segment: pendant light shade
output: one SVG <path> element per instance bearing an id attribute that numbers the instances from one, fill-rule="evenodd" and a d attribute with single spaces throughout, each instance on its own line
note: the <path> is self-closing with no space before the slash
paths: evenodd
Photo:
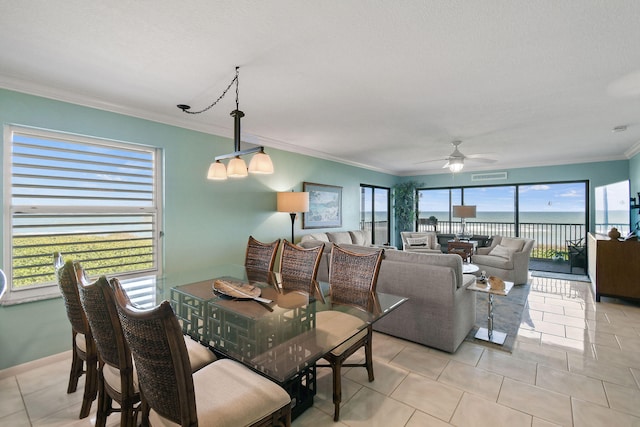
<path id="1" fill-rule="evenodd" d="M 241 141 L 241 126 L 240 122 L 244 114 L 239 108 L 239 67 L 236 67 L 236 75 L 229 85 L 218 98 L 218 99 L 207 107 L 199 111 L 191 111 L 191 106 L 184 104 L 180 104 L 176 106 L 185 113 L 190 114 L 200 114 L 210 109 L 218 103 L 235 83 L 236 87 L 236 109 L 231 112 L 231 115 L 234 119 L 234 152 L 216 156 L 207 173 L 207 178 L 211 180 L 225 180 L 229 177 L 234 178 L 240 178 L 247 177 L 248 173 L 257 174 L 274 174 L 274 167 L 269 155 L 264 152 L 264 147 L 259 146 L 243 150 L 240 149 Z M 248 169 L 244 160 L 240 156 L 254 154 Z M 220 160 L 230 159 L 226 167 Z"/>
<path id="2" fill-rule="evenodd" d="M 262 151 L 260 151 L 254 155 L 249 164 L 249 173 L 260 174 L 274 174 L 274 168 L 270 156 Z"/>
<path id="3" fill-rule="evenodd" d="M 449 168 L 451 172 L 455 173 L 459 172 L 463 169 L 464 165 L 463 160 L 462 158 L 451 158 L 448 163 L 448 168 Z"/>
<path id="4" fill-rule="evenodd" d="M 210 164 L 208 171 L 207 178 L 210 180 L 227 180 L 227 175 L 226 168 L 224 164 L 218 160 Z"/>
<path id="5" fill-rule="evenodd" d="M 248 173 L 246 164 L 244 160 L 238 156 L 236 156 L 230 160 L 228 165 L 227 172 L 227 176 L 231 178 L 238 178 L 247 177 Z"/>

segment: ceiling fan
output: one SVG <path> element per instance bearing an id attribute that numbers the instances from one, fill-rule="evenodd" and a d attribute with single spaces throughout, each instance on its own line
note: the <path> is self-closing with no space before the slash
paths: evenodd
<path id="1" fill-rule="evenodd" d="M 459 145 L 463 142 L 459 140 L 455 140 L 450 143 L 454 146 L 454 150 L 447 158 L 441 159 L 429 160 L 424 162 L 447 160 L 443 167 L 444 168 L 449 168 L 452 173 L 460 172 L 464 166 L 465 159 L 485 163 L 493 163 L 497 161 L 494 159 L 486 158 L 481 155 L 465 155 L 459 151 Z"/>

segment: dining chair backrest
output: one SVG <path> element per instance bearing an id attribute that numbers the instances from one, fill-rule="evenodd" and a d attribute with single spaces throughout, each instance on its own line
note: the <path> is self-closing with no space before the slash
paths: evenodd
<path id="1" fill-rule="evenodd" d="M 368 253 L 357 253 L 342 248 L 334 243 L 332 250 L 329 271 L 330 296 L 332 304 L 338 304 L 351 305 L 366 310 L 370 309 L 375 300 L 374 296 L 383 253 L 383 249 Z"/>
<path id="2" fill-rule="evenodd" d="M 105 276 L 101 276 L 93 283 L 88 283 L 81 268 L 76 268 L 80 298 L 92 331 L 101 359 L 106 363 L 118 369 L 122 372 L 132 372 L 132 360 L 129 348 L 125 340 L 116 307 L 114 293 L 108 280 Z"/>
<path id="3" fill-rule="evenodd" d="M 263 243 L 250 236 L 247 244 L 245 260 L 245 266 L 247 269 L 256 270 L 269 271 L 273 270 L 278 247 L 280 243 L 280 238 L 270 243 Z"/>
<path id="4" fill-rule="evenodd" d="M 91 330 L 80 300 L 74 263 L 72 260 L 64 261 L 60 253 L 54 254 L 54 265 L 58 282 L 63 298 L 68 318 L 71 324 L 73 331 L 84 335 L 91 338 Z"/>
<path id="5" fill-rule="evenodd" d="M 101 276 L 93 283 L 88 283 L 83 270 L 80 266 L 76 266 L 76 272 L 80 298 L 93 334 L 99 356 L 104 364 L 100 372 L 101 378 L 98 389 L 100 402 L 96 415 L 96 425 L 101 426 L 105 425 L 108 415 L 113 412 L 112 399 L 119 403 L 121 418 L 121 426 L 135 426 L 139 406 L 140 396 L 136 385 L 137 379 L 130 350 L 125 340 L 117 310 L 112 286 L 105 276 Z M 119 286 L 117 279 L 112 280 Z"/>
<path id="6" fill-rule="evenodd" d="M 140 310 L 127 303 L 127 298 L 123 293 L 115 289 L 116 305 L 125 337 L 135 361 L 140 387 L 145 400 L 150 408 L 165 418 L 179 425 L 197 425 L 197 416 L 193 380 L 188 354 L 180 325 L 168 301 L 164 301 L 157 307 L 146 310 Z"/>
<path id="7" fill-rule="evenodd" d="M 316 280 L 316 278 L 324 246 L 322 245 L 311 248 L 303 248 L 294 244 L 289 242 L 285 239 L 283 242 L 280 258 L 279 272 L 284 279 Z"/>
<path id="8" fill-rule="evenodd" d="M 79 264 L 69 260 L 65 262 L 61 254 L 57 251 L 54 255 L 54 267 L 59 288 L 61 292 L 72 331 L 72 363 L 67 391 L 68 394 L 76 391 L 79 378 L 86 373 L 84 388 L 83 401 L 80 412 L 80 418 L 88 417 L 93 400 L 97 396 L 98 380 L 98 374 L 97 370 L 98 362 L 97 350 L 88 321 L 80 300 L 75 269 Z M 82 366 L 86 364 L 86 369 Z"/>

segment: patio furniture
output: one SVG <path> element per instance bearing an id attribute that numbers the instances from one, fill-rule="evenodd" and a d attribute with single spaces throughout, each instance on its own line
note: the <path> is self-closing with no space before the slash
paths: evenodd
<path id="1" fill-rule="evenodd" d="M 582 268 L 586 270 L 587 248 L 583 237 L 575 240 L 566 240 L 569 261 L 570 271 L 572 273 L 574 267 L 578 267 Z"/>

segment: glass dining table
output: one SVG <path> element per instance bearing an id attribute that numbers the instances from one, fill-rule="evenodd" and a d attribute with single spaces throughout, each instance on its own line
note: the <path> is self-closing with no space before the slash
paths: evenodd
<path id="1" fill-rule="evenodd" d="M 292 414 L 294 418 L 313 404 L 316 387 L 315 363 L 327 353 L 389 313 L 407 300 L 403 297 L 377 292 L 368 296 L 366 308 L 331 303 L 328 282 L 285 280 L 279 274 L 249 271 L 240 265 L 220 265 L 201 272 L 190 272 L 175 276 L 163 278 L 165 289 L 169 289 L 169 298 L 185 334 L 211 348 L 218 356 L 234 359 L 284 387 L 292 397 Z M 241 294 L 225 292 L 226 288 L 219 285 L 232 283 Z"/>

